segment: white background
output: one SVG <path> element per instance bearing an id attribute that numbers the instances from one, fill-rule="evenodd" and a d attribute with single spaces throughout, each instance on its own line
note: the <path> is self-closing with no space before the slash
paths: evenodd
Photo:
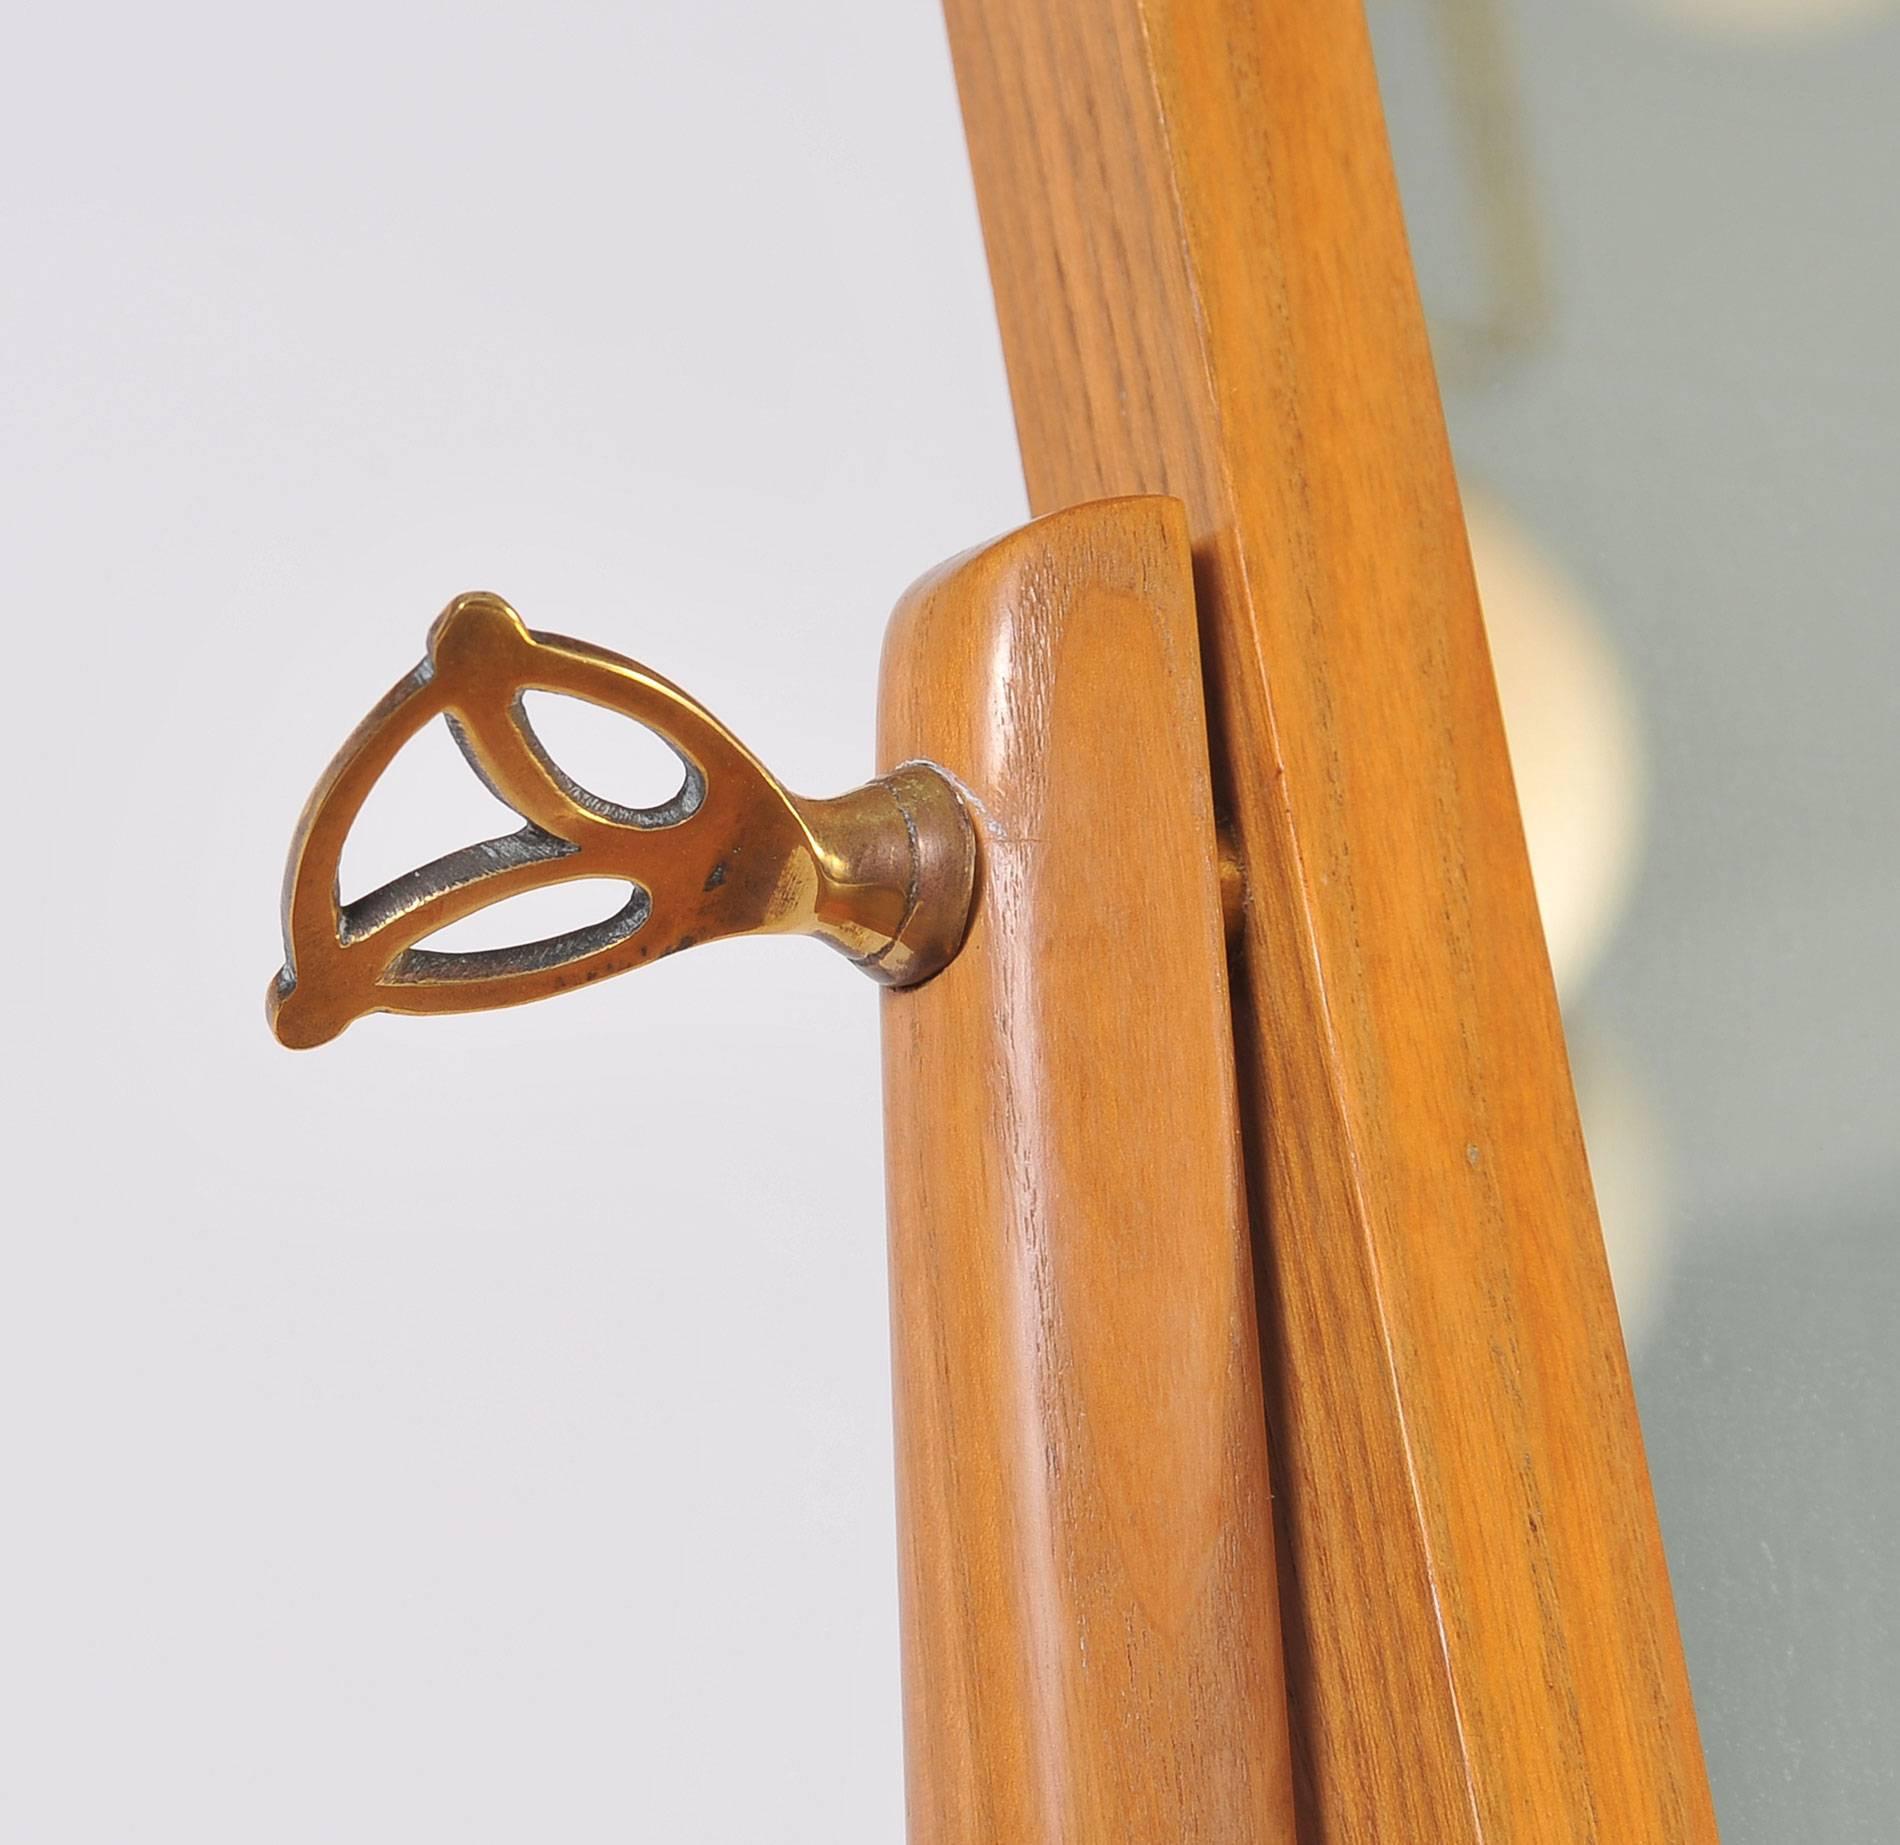
<path id="1" fill-rule="evenodd" d="M 1025 515 L 942 25 L 931 4 L 246 7 L 192 4 L 15 10 L 6 23 L 0 454 L 13 801 L 8 1116 L 18 1139 L 0 1311 L 0 1838 L 8 1844 L 897 1839 L 901 1821 L 875 990 L 836 956 L 805 942 L 721 944 L 563 1003 L 456 1021 L 367 1020 L 321 1053 L 281 1052 L 262 1025 L 284 845 L 314 774 L 461 588 L 500 589 L 536 624 L 636 653 L 702 696 L 796 788 L 837 793 L 869 773 L 877 645 L 891 601 L 924 568 Z M 394 853 L 410 863 L 464 840 L 455 808 Z"/>

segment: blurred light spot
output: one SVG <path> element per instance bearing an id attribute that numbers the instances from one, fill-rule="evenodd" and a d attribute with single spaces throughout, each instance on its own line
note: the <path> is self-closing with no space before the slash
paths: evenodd
<path id="1" fill-rule="evenodd" d="M 1559 992 L 1567 1005 L 1581 989 L 1625 906 L 1640 845 L 1644 774 L 1636 710 L 1619 663 L 1582 595 L 1510 516 L 1481 494 L 1466 493 L 1467 524 L 1542 919 Z"/>

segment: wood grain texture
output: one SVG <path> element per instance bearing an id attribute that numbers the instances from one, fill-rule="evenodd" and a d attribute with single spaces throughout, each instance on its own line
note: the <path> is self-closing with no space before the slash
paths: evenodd
<path id="1" fill-rule="evenodd" d="M 1714 1838 L 1712 1810 L 1479 618 L 1452 467 L 1399 213 L 1368 43 L 1356 0 L 946 0 L 1032 504 L 1040 511 L 1113 493 L 1172 492 L 1187 504 L 1198 572 L 1218 796 L 1237 833 L 1251 888 L 1236 985 L 1238 1047 L 1261 1294 L 1297 1784 L 1304 1840 L 1635 1845 Z"/>
<path id="2" fill-rule="evenodd" d="M 885 649 L 879 759 L 937 761 L 961 778 L 979 823 L 980 889 L 971 933 L 953 965 L 926 986 L 886 996 L 884 1015 L 908 1792 L 911 1845 L 1291 1845 L 1291 1796 L 1258 1357 L 1211 792 L 1185 516 L 1175 501 L 1139 499 L 1076 508 L 1004 538 L 918 585 L 899 608 Z"/>

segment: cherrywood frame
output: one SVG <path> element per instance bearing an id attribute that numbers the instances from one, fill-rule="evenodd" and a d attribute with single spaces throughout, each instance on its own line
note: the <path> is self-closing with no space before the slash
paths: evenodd
<path id="1" fill-rule="evenodd" d="M 1236 831 L 1249 891 L 1233 989 L 1245 1160 L 1257 1270 L 1301 1838 L 1430 1843 L 1713 1840 L 1714 1824 L 1633 1402 L 1509 773 L 1449 454 L 1358 0 L 946 0 L 1031 501 L 1038 512 L 1117 494 L 1170 493 L 1185 503 L 1198 583 L 1218 803 Z M 912 1703 L 922 1751 L 1005 1746 L 961 1729 L 964 1710 Z M 1134 978 L 1099 998 L 1139 1034 L 1175 993 Z M 1046 1818 L 1009 1840 L 1129 1837 Z M 1234 1398 L 1225 1386 L 1207 1404 L 1226 1429 Z"/>

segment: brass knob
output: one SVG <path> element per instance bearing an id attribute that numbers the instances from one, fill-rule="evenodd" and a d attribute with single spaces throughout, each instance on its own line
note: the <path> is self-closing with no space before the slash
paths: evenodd
<path id="1" fill-rule="evenodd" d="M 828 942 L 885 985 L 913 985 L 941 969 L 960 947 L 975 890 L 975 832 L 955 785 L 934 765 L 913 762 L 834 800 L 795 797 L 697 700 L 641 665 L 586 643 L 529 630 L 501 597 L 479 592 L 456 598 L 431 626 L 425 658 L 365 718 L 324 772 L 298 821 L 282 894 L 285 960 L 267 995 L 268 1021 L 281 1043 L 300 1048 L 326 1042 L 367 1012 L 456 1013 L 516 1004 L 574 989 L 702 942 L 745 933 L 807 933 Z M 441 716 L 475 772 L 525 823 L 519 831 L 454 851 L 346 904 L 340 898 L 337 867 L 344 841 L 372 788 L 405 743 Z M 529 723 L 523 700 L 529 690 L 565 694 L 625 715 L 658 735 L 682 760 L 680 791 L 659 807 L 626 808 L 583 789 L 554 762 Z M 615 916 L 549 939 L 475 953 L 430 949 L 425 940 L 457 920 L 541 885 L 594 876 L 626 880 L 633 894 Z"/>

